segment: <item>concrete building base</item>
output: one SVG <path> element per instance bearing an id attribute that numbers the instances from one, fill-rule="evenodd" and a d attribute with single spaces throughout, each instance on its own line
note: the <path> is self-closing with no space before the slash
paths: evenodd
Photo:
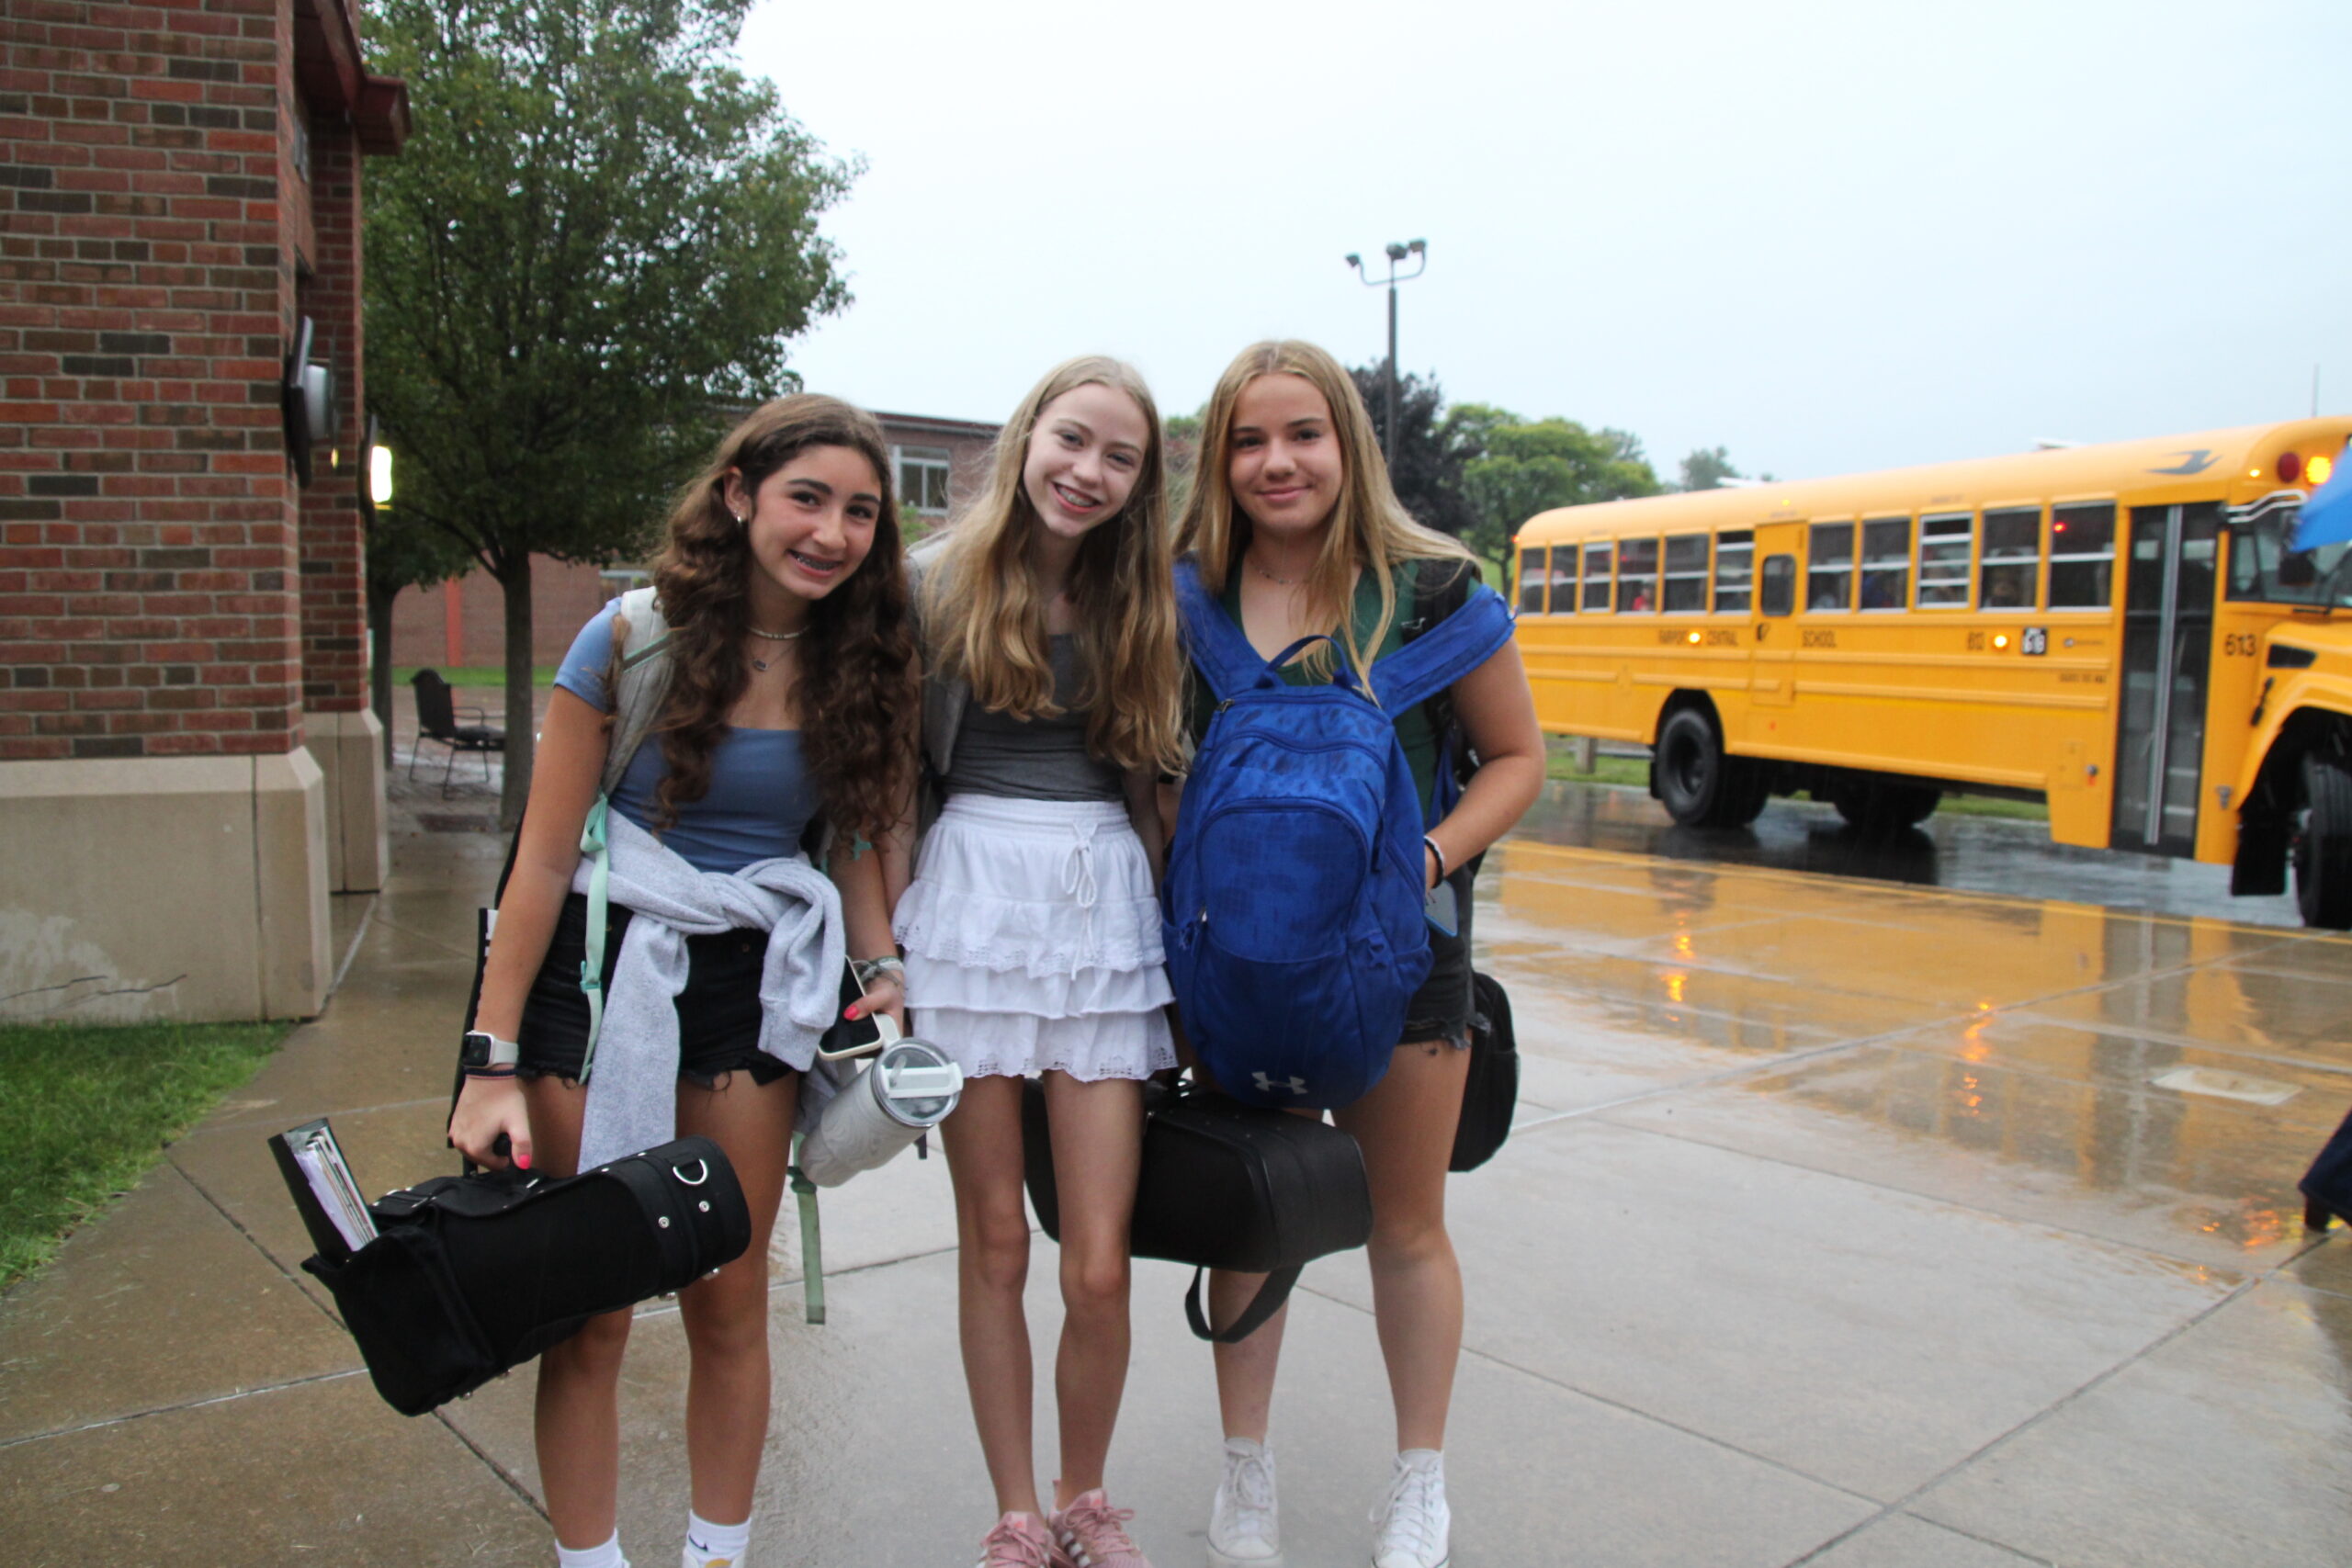
<path id="1" fill-rule="evenodd" d="M 372 892 L 382 889 L 390 866 L 386 813 L 383 727 L 372 711 L 311 712 L 305 715 L 305 742 L 324 777 L 329 888 L 334 893 Z"/>
<path id="2" fill-rule="evenodd" d="M 327 777 L 306 750 L 269 756 L 14 761 L 0 773 L 0 1019 L 115 1021 L 170 1017 L 193 1021 L 314 1016 L 331 986 Z"/>

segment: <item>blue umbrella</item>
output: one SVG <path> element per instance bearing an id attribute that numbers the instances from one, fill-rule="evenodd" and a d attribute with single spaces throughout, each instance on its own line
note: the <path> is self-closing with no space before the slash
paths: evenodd
<path id="1" fill-rule="evenodd" d="M 2352 540 L 2352 461 L 2339 459 L 2330 481 L 2312 493 L 2302 506 L 2300 520 L 2290 548 L 2298 552 L 2326 544 Z"/>

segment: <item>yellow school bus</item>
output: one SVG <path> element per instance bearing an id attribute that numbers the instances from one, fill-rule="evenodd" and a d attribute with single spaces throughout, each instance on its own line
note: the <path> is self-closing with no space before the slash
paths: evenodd
<path id="1" fill-rule="evenodd" d="M 1518 637 L 1547 731 L 1641 741 L 1653 747 L 1652 791 L 1680 823 L 1745 826 L 1773 795 L 1809 789 L 1868 829 L 1916 825 L 1951 791 L 2046 800 L 2055 840 L 2233 864 L 2235 893 L 2283 892 L 2290 861 L 2307 923 L 2352 929 L 2352 550 L 2288 550 L 2303 500 L 2343 462 L 2352 418 L 2326 418 L 1886 471 L 1566 508 L 1537 514 L 1514 537 Z"/>

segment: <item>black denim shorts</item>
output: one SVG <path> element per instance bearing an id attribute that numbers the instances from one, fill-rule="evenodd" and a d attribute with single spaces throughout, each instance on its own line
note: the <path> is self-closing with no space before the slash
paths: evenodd
<path id="1" fill-rule="evenodd" d="M 1451 935 L 1429 925 L 1433 964 L 1427 978 L 1408 1001 L 1399 1044 L 1441 1041 L 1456 1048 L 1467 1048 L 1474 1005 L 1471 951 L 1474 864 L 1455 869 L 1446 879 L 1454 886 L 1459 919 L 1457 932 Z"/>
<path id="2" fill-rule="evenodd" d="M 728 1073 L 743 1070 L 763 1086 L 795 1070 L 759 1049 L 762 1011 L 758 995 L 768 936 L 760 930 L 741 929 L 720 933 L 687 937 L 688 981 L 675 1003 L 681 1049 L 680 1076 L 707 1089 L 719 1087 Z M 526 1000 L 518 1032 L 519 1077 L 533 1078 L 550 1074 L 576 1081 L 585 1052 L 590 1007 L 578 981 L 585 953 L 587 899 L 576 892 L 567 897 L 544 961 Z M 632 910 L 610 905 L 602 978 L 609 988 Z"/>

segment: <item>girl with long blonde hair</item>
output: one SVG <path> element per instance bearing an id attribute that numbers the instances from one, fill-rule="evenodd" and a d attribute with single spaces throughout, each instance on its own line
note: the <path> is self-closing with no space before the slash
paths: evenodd
<path id="1" fill-rule="evenodd" d="M 1159 414 L 1140 375 L 1117 360 L 1086 356 L 1057 367 L 1034 388 L 1001 431 L 988 490 L 942 542 L 915 552 L 925 664 L 923 738 L 928 827 L 896 920 L 918 1032 L 958 1060 L 967 1085 L 942 1130 L 956 1192 L 959 1237 L 959 1325 L 967 1379 L 999 1516 L 981 1544 L 984 1568 L 1148 1568 L 1103 1491 L 1104 1467 L 1129 1354 L 1127 1235 L 1139 1165 L 1143 1079 L 1174 1065 L 1155 886 L 1163 848 L 1154 781 L 1181 760 L 1180 661 Z M 1023 1191 L 1023 1079 L 1042 1077 L 1060 1195 L 1060 1282 L 1066 1314 L 1056 1367 L 1061 1469 L 1050 1512 L 1040 1511 L 1032 1445 L 1032 1365 L 1023 1298 L 1030 1241 Z"/>
<path id="2" fill-rule="evenodd" d="M 1395 716 L 1395 728 L 1423 801 L 1435 801 L 1444 736 L 1456 726 L 1476 764 L 1453 808 L 1427 827 L 1423 868 L 1430 892 L 1448 882 L 1459 913 L 1453 932 L 1433 919 L 1430 976 L 1410 1000 L 1387 1073 L 1361 1100 L 1332 1113 L 1362 1147 L 1374 1212 L 1369 1251 L 1377 1325 L 1396 1410 L 1397 1458 L 1374 1516 L 1374 1568 L 1442 1568 L 1450 1552 L 1442 1447 L 1462 1331 L 1462 1280 L 1444 1224 L 1445 1179 L 1465 1082 L 1472 994 L 1469 944 L 1470 885 L 1478 857 L 1532 805 L 1543 780 L 1543 742 L 1516 647 L 1508 643 L 1442 694 Z M 1204 412 L 1196 479 L 1177 548 L 1195 560 L 1202 582 L 1261 656 L 1271 660 L 1304 636 L 1335 637 L 1282 671 L 1294 682 L 1327 680 L 1338 657 L 1371 684 L 1374 660 L 1464 603 L 1476 580 L 1470 554 L 1456 542 L 1416 524 L 1395 497 L 1368 413 L 1348 373 L 1325 351 L 1303 342 L 1266 342 L 1244 350 L 1220 378 Z M 1265 1441 L 1285 1314 L 1278 1314 L 1243 1341 L 1214 1348 L 1226 1450 L 1207 1537 L 1211 1568 L 1278 1568 L 1282 1562 L 1272 1453 Z M 1257 1291 L 1260 1277 L 1212 1273 L 1212 1320 L 1230 1323 Z M 1190 716 L 1193 734 L 1205 730 L 1212 699 L 1200 681 Z"/>

